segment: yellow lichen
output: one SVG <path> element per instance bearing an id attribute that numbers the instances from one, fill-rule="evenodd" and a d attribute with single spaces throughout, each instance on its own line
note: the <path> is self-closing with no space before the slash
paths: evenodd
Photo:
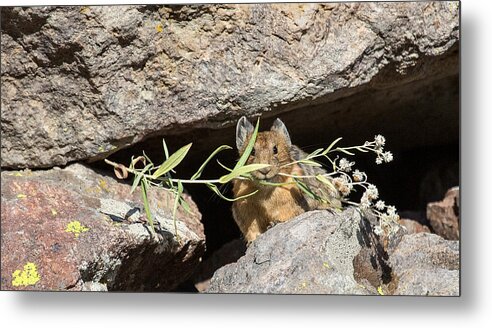
<path id="1" fill-rule="evenodd" d="M 13 175 L 16 176 L 23 176 L 21 172 L 17 172 Z"/>
<path id="2" fill-rule="evenodd" d="M 81 233 L 89 231 L 89 228 L 84 226 L 80 222 L 75 220 L 76 221 L 72 221 L 67 224 L 65 231 L 70 233 L 74 233 L 75 237 L 77 238 L 80 234 Z"/>
<path id="3" fill-rule="evenodd" d="M 12 286 L 16 287 L 21 286 L 28 286 L 36 284 L 40 279 L 40 277 L 37 271 L 36 265 L 31 262 L 27 262 L 24 266 L 23 270 L 15 270 L 12 275 Z"/>
<path id="4" fill-rule="evenodd" d="M 383 291 L 381 286 L 380 285 L 377 289 L 377 291 L 380 295 L 384 296 L 385 295 Z"/>
<path id="5" fill-rule="evenodd" d="M 109 192 L 110 191 L 108 187 L 107 182 L 103 179 L 99 179 L 99 184 L 98 184 L 101 189 L 107 192 Z"/>
<path id="6" fill-rule="evenodd" d="M 52 216 L 56 216 L 57 215 L 57 211 L 55 209 L 51 209 L 51 212 Z"/>
<path id="7" fill-rule="evenodd" d="M 87 6 L 83 6 L 82 8 L 81 6 L 80 13 L 83 14 L 88 14 L 90 12 L 90 8 Z"/>
<path id="8" fill-rule="evenodd" d="M 163 32 L 163 28 L 162 24 L 157 24 L 156 27 L 156 31 L 160 33 Z"/>
<path id="9" fill-rule="evenodd" d="M 330 267 L 328 263 L 327 262 L 323 262 L 323 266 L 329 269 L 330 269 Z"/>
<path id="10" fill-rule="evenodd" d="M 20 193 L 21 194 L 17 194 L 17 198 L 22 199 L 27 197 L 27 195 Z"/>

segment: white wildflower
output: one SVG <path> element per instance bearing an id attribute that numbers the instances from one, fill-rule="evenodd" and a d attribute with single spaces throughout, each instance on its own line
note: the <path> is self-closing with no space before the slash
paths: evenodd
<path id="1" fill-rule="evenodd" d="M 384 209 L 386 206 L 384 201 L 380 200 L 375 204 L 375 207 L 376 209 L 381 211 L 384 210 Z"/>
<path id="2" fill-rule="evenodd" d="M 357 169 L 356 169 L 353 174 L 353 178 L 355 182 L 359 182 L 364 180 L 365 173 L 360 171 Z"/>
<path id="3" fill-rule="evenodd" d="M 383 234 L 383 230 L 380 225 L 378 225 L 374 227 L 374 233 L 377 235 L 381 235 Z"/>
<path id="4" fill-rule="evenodd" d="M 341 192 L 343 196 L 345 196 L 349 195 L 353 187 L 346 175 L 342 175 L 333 179 L 333 183 L 336 189 L 340 191 Z"/>
<path id="5" fill-rule="evenodd" d="M 393 216 L 396 214 L 396 210 L 395 206 L 389 206 L 388 205 L 387 210 L 388 215 Z"/>
<path id="6" fill-rule="evenodd" d="M 367 190 L 366 190 L 365 194 L 367 194 L 367 198 L 370 200 L 374 200 L 378 198 L 379 197 L 378 190 L 376 186 L 372 184 L 368 184 Z"/>
<path id="7" fill-rule="evenodd" d="M 364 193 L 360 201 L 360 205 L 362 209 L 369 209 L 371 205 L 371 201 L 368 198 L 366 194 L 367 193 Z"/>
<path id="8" fill-rule="evenodd" d="M 393 154 L 389 151 L 382 153 L 382 156 L 385 162 L 391 162 L 393 159 Z"/>
<path id="9" fill-rule="evenodd" d="M 380 148 L 384 147 L 385 143 L 385 141 L 386 141 L 384 136 L 380 135 L 376 135 L 374 140 L 376 144 L 376 148 Z"/>
<path id="10" fill-rule="evenodd" d="M 378 165 L 383 163 L 383 158 L 378 156 L 376 159 L 376 164 L 378 164 Z"/>
<path id="11" fill-rule="evenodd" d="M 394 234 L 398 233 L 398 232 L 400 228 L 401 227 L 397 224 L 391 224 L 390 229 L 390 234 Z"/>
<path id="12" fill-rule="evenodd" d="M 342 158 L 339 162 L 339 166 L 340 170 L 345 172 L 349 172 L 353 169 L 351 168 L 355 163 L 356 162 L 351 162 L 345 158 Z"/>

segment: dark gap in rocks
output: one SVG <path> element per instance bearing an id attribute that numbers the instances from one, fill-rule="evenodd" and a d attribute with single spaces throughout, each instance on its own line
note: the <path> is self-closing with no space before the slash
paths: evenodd
<path id="1" fill-rule="evenodd" d="M 448 56 L 430 59 L 431 64 L 424 60 L 415 67 L 407 69 L 407 76 L 396 78 L 393 65 L 379 74 L 366 86 L 343 90 L 312 102 L 306 101 L 302 104 L 286 104 L 287 108 L 296 108 L 273 116 L 271 112 L 262 117 L 260 130 L 269 129 L 274 119 L 278 117 L 284 121 L 295 143 L 307 152 L 311 152 L 320 147 L 325 147 L 338 137 L 343 137 L 340 146 L 362 145 L 367 140 L 373 140 L 376 134 L 381 134 L 387 138 L 386 150 L 393 152 L 395 161 L 377 166 L 373 154 L 358 153 L 354 158 L 357 168 L 367 173 L 371 182 L 378 186 L 381 198 L 388 204 L 393 204 L 407 217 L 428 225 L 424 214 L 428 202 L 441 200 L 447 189 L 459 184 L 459 78 L 457 66 L 458 49 L 454 48 Z M 225 244 L 242 237 L 232 217 L 231 204 L 221 199 L 204 186 L 196 185 L 186 185 L 186 190 L 197 204 L 203 216 L 202 220 L 205 230 L 207 251 L 204 256 L 204 261 Z M 176 177 L 188 178 L 193 174 L 213 150 L 223 144 L 235 146 L 235 126 L 231 125 L 222 128 L 212 129 L 198 128 L 187 130 L 178 135 L 166 135 L 165 138 L 171 152 L 192 141 L 193 146 L 186 160 L 176 170 Z M 143 151 L 156 163 L 163 162 L 162 136 L 154 136 L 129 148 L 121 150 L 110 156 L 111 160 L 128 165 L 132 155 L 139 156 Z M 213 160 L 202 175 L 203 179 L 219 178 L 225 171 Z M 233 167 L 238 155 L 234 149 L 221 153 L 218 157 L 223 164 Z M 449 75 L 434 74 L 434 65 L 449 67 L 441 71 L 453 72 Z M 104 162 L 100 161 L 92 165 L 107 170 L 111 170 Z M 223 187 L 225 196 L 232 196 L 230 185 Z M 382 268 L 384 273 L 383 279 L 386 284 L 390 273 L 386 268 Z M 384 265 L 376 258 L 377 265 Z M 360 195 L 354 194 L 354 201 Z"/>
<path id="2" fill-rule="evenodd" d="M 371 223 L 365 218 L 360 221 L 360 231 L 357 232 L 357 238 L 362 248 L 353 260 L 354 274 L 354 279 L 363 285 L 367 282 L 375 288 L 391 282 L 392 276 L 392 268 L 387 264 L 388 254 L 383 248 L 376 235 L 372 231 Z"/>

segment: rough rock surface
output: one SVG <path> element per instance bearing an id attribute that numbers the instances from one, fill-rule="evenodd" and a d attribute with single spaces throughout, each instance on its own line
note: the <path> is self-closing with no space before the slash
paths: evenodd
<path id="1" fill-rule="evenodd" d="M 459 296 L 460 288 L 459 270 L 460 266 L 459 257 L 459 241 L 448 241 L 437 235 L 426 233 L 419 233 L 417 234 L 405 235 L 394 251 L 390 254 L 389 261 L 391 267 L 395 278 L 396 287 L 392 294 L 399 295 L 454 296 Z"/>
<path id="2" fill-rule="evenodd" d="M 427 217 L 435 233 L 449 240 L 459 240 L 459 210 L 460 206 L 459 195 L 459 187 L 455 187 L 448 190 L 443 200 L 439 202 L 435 202 L 427 204 Z"/>
<path id="3" fill-rule="evenodd" d="M 437 59 L 455 46 L 459 36 L 458 2 L 411 2 L 403 3 L 277 4 L 184 6 L 146 6 L 1 8 L 2 54 L 1 69 L 2 143 L 1 147 L 2 168 L 49 167 L 77 160 L 102 158 L 114 151 L 151 136 L 183 133 L 184 128 L 216 128 L 232 125 L 239 116 L 264 113 L 268 117 L 310 104 L 320 104 L 361 91 L 370 81 L 373 89 L 382 89 L 394 85 L 395 75 L 404 83 L 428 77 L 437 78 L 456 73 L 457 55 L 452 62 Z M 336 108 L 328 106 L 322 110 L 336 112 Z M 454 69 L 443 69 L 451 63 Z"/>
<path id="4" fill-rule="evenodd" d="M 369 228 L 369 223 L 353 209 L 348 209 L 339 214 L 333 214 L 327 211 L 315 211 L 306 213 L 288 222 L 278 224 L 257 238 L 248 248 L 245 255 L 236 262 L 225 266 L 216 271 L 206 292 L 211 293 L 269 293 L 298 294 L 377 294 L 376 287 L 385 282 L 390 274 L 379 247 L 373 247 L 377 239 Z M 366 263 L 368 266 L 362 266 L 357 263 Z"/>
<path id="5" fill-rule="evenodd" d="M 410 234 L 424 232 L 430 232 L 430 230 L 427 226 L 423 225 L 417 221 L 416 220 L 408 219 L 400 219 L 400 224 L 405 227 Z"/>
<path id="6" fill-rule="evenodd" d="M 164 191 L 152 190 L 148 194 L 156 224 L 156 234 L 151 234 L 143 212 L 139 189 L 130 196 L 130 185 L 121 183 L 108 176 L 101 175 L 80 164 L 75 164 L 63 169 L 56 168 L 46 171 L 2 171 L 1 176 L 1 223 L 2 227 L 1 250 L 1 289 L 48 290 L 71 290 L 168 291 L 187 279 L 197 266 L 204 251 L 204 238 L 201 216 L 193 202 L 188 198 L 193 215 L 178 212 L 177 228 L 180 240 L 176 238 L 170 209 L 173 203 L 172 195 Z"/>
<path id="7" fill-rule="evenodd" d="M 192 277 L 194 286 L 198 292 L 203 292 L 210 286 L 210 280 L 216 270 L 230 263 L 236 262 L 241 257 L 245 254 L 246 248 L 246 242 L 242 239 L 236 239 L 225 244 L 208 258 L 201 263 L 197 271 Z"/>

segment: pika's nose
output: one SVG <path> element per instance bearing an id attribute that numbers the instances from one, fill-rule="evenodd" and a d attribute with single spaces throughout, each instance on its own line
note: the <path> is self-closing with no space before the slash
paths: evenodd
<path id="1" fill-rule="evenodd" d="M 271 167 L 266 167 L 264 168 L 258 170 L 258 171 L 263 174 L 266 175 L 271 171 Z"/>

